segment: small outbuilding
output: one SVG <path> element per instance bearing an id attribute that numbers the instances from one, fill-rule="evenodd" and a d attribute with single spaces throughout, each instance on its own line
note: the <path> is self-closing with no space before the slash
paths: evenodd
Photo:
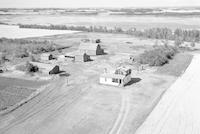
<path id="1" fill-rule="evenodd" d="M 91 60 L 89 55 L 88 55 L 85 53 L 78 53 L 80 54 L 76 54 L 75 57 L 75 61 L 84 62 L 90 61 Z"/>
<path id="2" fill-rule="evenodd" d="M 103 55 L 104 54 L 104 50 L 101 48 L 100 44 L 96 43 L 86 42 L 82 42 L 81 44 L 80 42 L 79 50 L 81 53 L 85 53 L 89 55 Z"/>
<path id="3" fill-rule="evenodd" d="M 48 53 L 45 53 L 41 54 L 41 55 L 40 59 L 44 61 L 52 60 L 53 59 L 53 55 Z"/>
<path id="4" fill-rule="evenodd" d="M 124 67 L 120 67 L 116 69 L 115 73 L 106 73 L 106 72 L 100 75 L 100 83 L 102 84 L 116 86 L 124 86 L 131 81 L 131 69 Z"/>
<path id="5" fill-rule="evenodd" d="M 56 74 L 60 73 L 60 68 L 57 64 L 51 71 L 49 71 L 50 76 L 52 74 Z"/>
<path id="6" fill-rule="evenodd" d="M 66 59 L 68 59 L 68 61 L 72 61 L 83 62 L 91 61 L 90 56 L 88 54 L 80 52 L 81 51 L 76 51 L 69 53 L 65 54 Z"/>

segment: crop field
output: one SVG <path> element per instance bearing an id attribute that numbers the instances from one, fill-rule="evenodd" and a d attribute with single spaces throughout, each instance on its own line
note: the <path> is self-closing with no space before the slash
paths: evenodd
<path id="1" fill-rule="evenodd" d="M 11 106 L 12 106 L 18 103 L 29 96 L 29 95 L 35 91 L 37 90 L 35 89 L 31 89 L 29 88 L 23 87 L 11 86 L 13 87 L 9 87 L 2 89 L 4 90 L 0 90 L 0 110 L 4 110 Z"/>
<path id="2" fill-rule="evenodd" d="M 29 96 L 34 92 L 35 92 L 37 88 L 41 87 L 43 85 L 47 83 L 45 82 L 39 82 L 27 80 L 18 79 L 14 78 L 8 78 L 0 77 L 0 111 L 3 110 L 7 109 L 9 107 L 14 105 L 18 103 L 24 99 L 25 99 Z"/>

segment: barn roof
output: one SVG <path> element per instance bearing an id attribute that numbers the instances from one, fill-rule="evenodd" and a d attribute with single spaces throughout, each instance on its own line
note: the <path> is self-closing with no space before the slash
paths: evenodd
<path id="1" fill-rule="evenodd" d="M 79 50 L 95 50 L 96 52 L 97 46 L 100 44 L 88 42 L 86 43 L 80 43 Z"/>
<path id="2" fill-rule="evenodd" d="M 42 53 L 41 56 L 46 57 L 50 56 L 52 54 L 48 53 Z"/>
<path id="3" fill-rule="evenodd" d="M 119 67 L 115 70 L 127 71 L 132 68 L 129 67 L 127 66 L 121 66 Z"/>

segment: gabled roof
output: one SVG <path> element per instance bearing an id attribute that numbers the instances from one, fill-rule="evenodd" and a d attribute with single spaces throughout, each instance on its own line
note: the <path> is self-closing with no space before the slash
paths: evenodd
<path id="1" fill-rule="evenodd" d="M 80 43 L 79 50 L 92 50 L 96 51 L 98 44 L 96 43 L 86 42 L 88 43 Z"/>
<path id="2" fill-rule="evenodd" d="M 46 57 L 50 56 L 52 54 L 48 53 L 42 53 L 41 56 Z"/>

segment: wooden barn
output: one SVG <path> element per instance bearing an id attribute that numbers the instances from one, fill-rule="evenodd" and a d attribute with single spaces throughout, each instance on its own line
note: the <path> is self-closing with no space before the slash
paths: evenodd
<path id="1" fill-rule="evenodd" d="M 79 50 L 81 53 L 85 53 L 89 55 L 103 55 L 104 54 L 104 50 L 101 48 L 100 44 L 88 42 L 84 43 L 86 42 L 82 42 L 81 44 L 80 42 Z"/>
<path id="2" fill-rule="evenodd" d="M 40 59 L 44 61 L 52 60 L 53 59 L 53 55 L 48 53 L 43 53 L 42 55 L 41 53 Z"/>

